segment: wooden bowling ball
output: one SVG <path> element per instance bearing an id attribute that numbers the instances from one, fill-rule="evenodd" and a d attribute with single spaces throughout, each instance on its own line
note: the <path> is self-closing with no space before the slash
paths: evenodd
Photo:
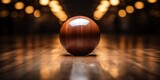
<path id="1" fill-rule="evenodd" d="M 77 56 L 82 56 L 87 55 L 93 51 L 96 47 L 98 44 L 100 40 L 100 31 L 98 26 L 94 21 L 87 17 L 83 16 L 77 16 L 73 17 L 69 19 L 63 24 L 61 28 L 59 38 L 60 36 L 60 41 L 63 47 L 71 54 Z"/>

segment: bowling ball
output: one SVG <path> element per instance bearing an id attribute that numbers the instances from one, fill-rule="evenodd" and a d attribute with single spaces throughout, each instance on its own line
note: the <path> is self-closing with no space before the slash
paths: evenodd
<path id="1" fill-rule="evenodd" d="M 87 17 L 83 16 L 77 16 L 73 17 L 69 19 L 65 22 L 64 23 L 61 28 L 60 31 L 59 38 L 60 36 L 60 41 L 63 47 L 71 54 L 77 56 L 82 56 L 87 55 L 93 51 L 96 47 L 98 44 L 100 40 L 100 31 L 98 26 L 94 21 Z"/>

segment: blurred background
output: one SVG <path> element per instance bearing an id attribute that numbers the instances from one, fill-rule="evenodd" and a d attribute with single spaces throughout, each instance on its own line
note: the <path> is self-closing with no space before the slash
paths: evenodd
<path id="1" fill-rule="evenodd" d="M 83 15 L 81 16 L 86 16 L 92 19 L 98 24 L 100 29 L 102 33 L 121 34 L 159 34 L 160 32 L 160 1 L 158 0 L 0 0 L 0 34 L 3 35 L 15 35 L 42 34 L 46 34 L 59 33 L 59 31 L 63 23 L 68 19 L 74 16 Z"/>
<path id="2" fill-rule="evenodd" d="M 0 80 L 160 80 L 160 38 L 159 36 L 160 32 L 160 0 L 0 0 Z M 99 45 L 97 47 L 90 55 L 86 56 L 73 56 L 66 52 L 64 48 L 60 44 L 58 35 L 61 27 L 64 22 L 70 18 L 74 16 L 79 16 L 79 15 L 88 17 L 95 21 L 98 25 L 102 34 Z"/>

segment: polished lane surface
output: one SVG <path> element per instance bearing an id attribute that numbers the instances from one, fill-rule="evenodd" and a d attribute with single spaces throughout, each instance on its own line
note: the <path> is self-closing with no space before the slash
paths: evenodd
<path id="1" fill-rule="evenodd" d="M 9 36 L 11 37 L 2 36 L 0 42 L 1 43 L 0 48 L 0 80 L 160 80 L 160 73 L 159 75 L 160 69 L 160 42 L 159 44 L 160 38 L 157 36 L 128 36 L 120 35 L 122 36 L 105 35 L 101 35 L 100 43 L 96 49 L 88 56 L 73 56 L 66 52 L 60 44 L 59 40 L 58 35 L 47 36 L 46 35 L 42 36 Z"/>

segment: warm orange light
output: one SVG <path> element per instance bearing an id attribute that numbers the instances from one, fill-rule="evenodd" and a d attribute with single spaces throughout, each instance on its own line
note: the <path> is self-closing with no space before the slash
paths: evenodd
<path id="1" fill-rule="evenodd" d="M 3 10 L 1 11 L 0 12 L 0 17 L 7 17 L 9 13 L 9 11 L 7 10 Z"/>
<path id="2" fill-rule="evenodd" d="M 95 12 L 94 10 L 93 16 L 95 20 L 100 20 L 107 11 L 110 5 L 110 2 L 106 0 L 102 0 L 98 6 L 97 7 Z"/>
<path id="3" fill-rule="evenodd" d="M 25 8 L 25 12 L 28 14 L 32 14 L 34 10 L 33 6 L 28 6 Z"/>
<path id="4" fill-rule="evenodd" d="M 102 11 L 100 12 L 105 12 L 109 9 L 108 8 L 110 5 L 109 1 L 103 0 L 100 2 L 102 4 L 98 5 L 97 10 Z"/>
<path id="5" fill-rule="evenodd" d="M 65 12 L 63 11 L 59 11 L 61 12 L 53 12 L 53 13 L 56 17 L 62 21 L 68 20 L 66 19 L 68 18 Z"/>
<path id="6" fill-rule="evenodd" d="M 15 4 L 15 8 L 18 10 L 20 10 L 24 8 L 24 3 L 22 2 L 18 2 Z"/>
<path id="7" fill-rule="evenodd" d="M 53 5 L 55 6 L 51 7 L 51 11 L 54 12 L 58 12 L 63 10 L 61 6 L 59 5 Z"/>
<path id="8" fill-rule="evenodd" d="M 50 1 L 49 6 L 50 7 L 52 12 L 58 12 L 63 10 L 61 6 L 60 6 L 58 1 L 54 0 L 55 1 Z"/>
<path id="9" fill-rule="evenodd" d="M 10 0 L 2 0 L 0 1 L 4 4 L 8 4 L 12 1 Z"/>
<path id="10" fill-rule="evenodd" d="M 59 18 L 61 21 L 66 21 L 68 17 L 67 16 L 66 14 L 62 16 Z"/>
<path id="11" fill-rule="evenodd" d="M 64 12 L 62 7 L 57 0 L 52 0 L 51 2 L 50 0 L 49 6 L 52 12 L 60 21 L 64 21 L 67 20 L 68 17 L 65 12 Z"/>
<path id="12" fill-rule="evenodd" d="M 49 2 L 49 7 L 54 7 L 55 5 L 59 5 L 59 2 L 55 0 Z"/>
<path id="13" fill-rule="evenodd" d="M 35 10 L 34 13 L 35 18 L 36 17 L 40 17 L 41 15 L 40 11 L 39 10 Z"/>
<path id="14" fill-rule="evenodd" d="M 134 10 L 133 6 L 130 5 L 126 7 L 127 14 L 128 13 L 133 13 L 134 11 Z"/>
<path id="15" fill-rule="evenodd" d="M 106 7 L 109 7 L 110 5 L 109 1 L 105 0 L 103 0 L 99 3 L 102 3 L 100 4 Z"/>
<path id="16" fill-rule="evenodd" d="M 118 0 L 110 0 L 110 4 L 113 6 L 115 6 L 119 5 L 120 1 Z"/>
<path id="17" fill-rule="evenodd" d="M 39 0 L 39 3 L 44 6 L 48 5 L 49 1 L 50 0 Z"/>
<path id="18" fill-rule="evenodd" d="M 135 8 L 137 9 L 141 9 L 144 8 L 144 3 L 140 1 L 137 1 L 135 4 Z"/>
<path id="19" fill-rule="evenodd" d="M 94 17 L 95 20 L 100 20 L 102 18 L 105 13 L 106 12 L 102 12 L 97 10 L 93 13 Z"/>
<path id="20" fill-rule="evenodd" d="M 119 9 L 118 15 L 121 17 L 125 17 L 126 15 L 126 11 L 122 9 L 120 11 Z"/>
<path id="21" fill-rule="evenodd" d="M 97 10 L 101 11 L 102 12 L 106 12 L 108 9 L 109 8 L 103 5 L 99 5 L 97 8 Z"/>
<path id="22" fill-rule="evenodd" d="M 156 0 L 146 0 L 150 3 L 156 3 L 158 1 Z"/>

